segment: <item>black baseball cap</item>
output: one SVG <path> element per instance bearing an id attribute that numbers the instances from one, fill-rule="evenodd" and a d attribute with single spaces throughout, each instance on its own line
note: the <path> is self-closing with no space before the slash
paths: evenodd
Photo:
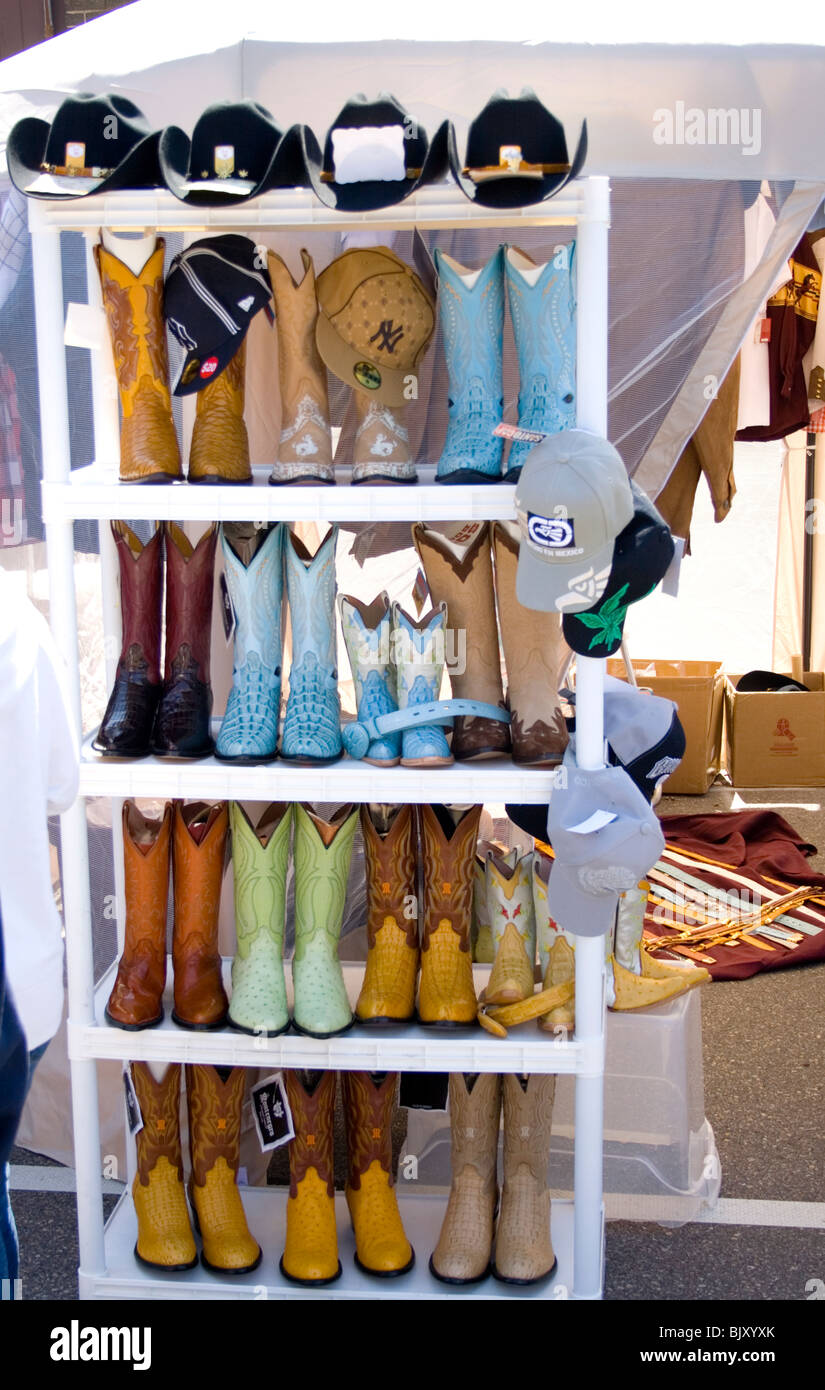
<path id="1" fill-rule="evenodd" d="M 251 239 L 240 235 L 228 234 L 198 241 L 175 257 L 166 278 L 164 293 L 164 313 L 169 329 L 187 353 L 174 391 L 176 395 L 191 394 L 201 390 L 227 366 L 241 345 L 253 316 L 269 302 L 272 292 L 266 262 Z"/>
<path id="2" fill-rule="evenodd" d="M 588 610 L 563 615 L 563 635 L 569 647 L 578 654 L 598 658 L 613 655 L 621 645 L 627 608 L 653 591 L 665 574 L 672 560 L 675 548 L 671 533 L 663 518 L 645 493 L 631 480 L 634 508 L 633 518 L 615 538 L 610 575 L 601 598 Z"/>

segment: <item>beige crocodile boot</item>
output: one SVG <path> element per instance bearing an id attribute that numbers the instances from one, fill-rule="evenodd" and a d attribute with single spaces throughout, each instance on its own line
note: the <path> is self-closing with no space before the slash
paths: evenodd
<path id="1" fill-rule="evenodd" d="M 326 370 L 317 349 L 315 331 L 318 310 L 313 263 L 308 251 L 301 249 L 304 276 L 297 285 L 281 257 L 273 251 L 268 252 L 268 264 L 276 316 L 281 407 L 281 434 L 277 458 L 268 481 L 274 485 L 293 483 L 330 484 L 334 481 Z"/>
<path id="2" fill-rule="evenodd" d="M 550 1275 L 557 1266 L 550 1231 L 551 1204 L 547 1176 L 556 1076 L 522 1076 L 507 1074 L 502 1079 L 504 1123 L 504 1175 L 492 1273 L 500 1281 L 517 1284 L 532 1284 Z"/>
<path id="3" fill-rule="evenodd" d="M 446 1212 L 437 1246 L 430 1259 L 429 1267 L 434 1276 L 447 1284 L 469 1284 L 481 1280 L 489 1274 L 497 1194 L 496 1173 L 501 1104 L 501 1076 L 486 1073 L 466 1075 L 454 1072 L 449 1079 L 449 1098 L 452 1144 L 451 1154 L 452 1183 Z"/>

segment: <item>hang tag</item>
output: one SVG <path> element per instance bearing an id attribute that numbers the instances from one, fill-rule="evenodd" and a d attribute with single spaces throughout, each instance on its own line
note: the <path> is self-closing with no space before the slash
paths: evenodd
<path id="1" fill-rule="evenodd" d="M 221 598 L 223 624 L 227 644 L 231 640 L 236 624 L 234 612 L 229 592 L 225 574 L 221 573 L 219 585 Z"/>
<path id="2" fill-rule="evenodd" d="M 414 583 L 412 593 L 413 602 L 414 602 L 417 616 L 420 617 L 429 596 L 429 591 L 426 579 L 422 569 L 419 567 Z"/>
<path id="3" fill-rule="evenodd" d="M 567 827 L 569 832 L 581 835 L 589 835 L 594 833 L 617 820 L 618 814 L 600 808 L 594 811 L 589 817 L 575 825 Z"/>
<path id="4" fill-rule="evenodd" d="M 144 1127 L 141 1113 L 134 1085 L 130 1064 L 126 1063 L 122 1072 L 123 1077 L 127 1124 L 130 1135 L 135 1135 Z"/>
<path id="5" fill-rule="evenodd" d="M 251 1099 L 253 1115 L 261 1152 L 268 1152 L 284 1145 L 294 1138 L 294 1125 L 284 1086 L 283 1073 L 279 1071 L 271 1075 L 251 1088 Z"/>
<path id="6" fill-rule="evenodd" d="M 447 1105 L 449 1079 L 448 1074 L 434 1073 L 407 1073 L 402 1073 L 399 1096 L 399 1105 L 404 1108 L 413 1109 L 446 1111 Z"/>
<path id="7" fill-rule="evenodd" d="M 546 437 L 546 432 L 530 430 L 502 422 L 493 428 L 491 433 L 497 437 L 522 442 L 540 443 Z"/>
<path id="8" fill-rule="evenodd" d="M 662 592 L 673 597 L 678 596 L 681 563 L 685 552 L 685 539 L 678 536 L 673 536 L 674 548 L 674 555 L 662 581 Z"/>
<path id="9" fill-rule="evenodd" d="M 809 400 L 825 401 L 825 369 L 821 366 L 817 366 L 812 369 L 810 375 L 808 389 L 808 396 Z"/>
<path id="10" fill-rule="evenodd" d="M 755 340 L 757 344 L 766 344 L 770 342 L 771 338 L 771 319 L 767 316 L 762 318 L 757 322 L 755 334 Z"/>
<path id="11" fill-rule="evenodd" d="M 404 129 L 402 125 L 390 126 L 337 127 L 331 132 L 332 160 L 335 181 L 341 185 L 365 181 L 402 181 L 406 176 Z"/>
<path id="12" fill-rule="evenodd" d="M 234 173 L 235 159 L 234 145 L 219 145 L 214 148 L 214 173 L 219 178 L 228 178 Z"/>
<path id="13" fill-rule="evenodd" d="M 65 147 L 65 165 L 67 170 L 83 170 L 86 164 L 85 153 L 85 143 L 81 142 L 68 142 Z"/>

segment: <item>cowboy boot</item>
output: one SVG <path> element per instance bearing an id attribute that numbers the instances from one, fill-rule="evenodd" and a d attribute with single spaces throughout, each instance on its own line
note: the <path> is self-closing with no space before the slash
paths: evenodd
<path id="1" fill-rule="evenodd" d="M 290 1186 L 287 1204 L 285 1249 L 279 1265 L 285 1278 L 300 1284 L 317 1285 L 331 1282 L 340 1276 L 334 1200 L 334 1127 L 336 1076 L 335 1071 L 311 1071 L 285 1070 L 284 1078 L 295 1134 L 289 1145 Z"/>
<path id="2" fill-rule="evenodd" d="M 438 1243 L 429 1261 L 430 1272 L 443 1283 L 468 1284 L 484 1279 L 489 1273 L 497 1195 L 496 1173 L 501 1103 L 501 1076 L 487 1073 L 467 1075 L 456 1073 L 449 1076 L 449 1101 L 451 1136 L 451 1189 Z"/>
<path id="3" fill-rule="evenodd" d="M 149 754 L 153 723 L 161 693 L 160 668 L 163 574 L 163 522 L 145 546 L 123 521 L 113 521 L 111 527 L 119 562 L 122 629 L 121 650 L 114 683 L 102 722 L 92 744 L 96 752 L 113 757 L 141 757 Z"/>
<path id="4" fill-rule="evenodd" d="M 416 824 L 412 806 L 363 805 L 360 810 L 367 883 L 367 933 L 368 947 L 365 973 L 355 1012 L 359 1023 L 379 1024 L 409 1021 L 414 1017 L 416 980 L 419 960 L 416 900 Z"/>
<path id="5" fill-rule="evenodd" d="M 402 1275 L 413 1267 L 415 1255 L 404 1231 L 393 1182 L 391 1129 L 398 1078 L 398 1074 L 345 1071 L 342 1075 L 348 1158 L 346 1197 L 356 1241 L 355 1263 L 363 1272 L 385 1278 Z"/>
<path id="6" fill-rule="evenodd" d="M 304 277 L 297 285 L 281 257 L 272 251 L 268 251 L 268 264 L 276 316 L 281 407 L 281 434 L 278 455 L 269 480 L 272 485 L 287 483 L 334 483 L 326 371 L 316 345 L 315 328 L 318 315 L 313 262 L 307 251 L 301 249 Z"/>
<path id="7" fill-rule="evenodd" d="M 348 595 L 339 595 L 338 604 L 343 634 L 353 676 L 358 721 L 397 711 L 396 684 L 397 679 L 392 658 L 392 614 L 387 594 L 383 591 L 369 606 Z M 401 733 L 393 732 L 372 741 L 363 760 L 375 766 L 394 766 L 399 763 L 401 752 Z"/>
<path id="8" fill-rule="evenodd" d="M 660 961 L 650 955 L 642 944 L 648 889 L 645 885 L 620 894 L 616 921 L 611 960 L 615 999 L 611 1007 L 616 1011 L 627 1011 L 661 1002 L 711 980 L 709 972 L 701 967 Z"/>
<path id="9" fill-rule="evenodd" d="M 190 1196 L 202 1242 L 201 1264 L 216 1273 L 241 1274 L 254 1270 L 260 1263 L 263 1253 L 249 1230 L 237 1183 L 240 1151 L 240 1133 L 245 1084 L 245 1069 L 239 1067 L 186 1065 L 186 1082 L 191 1164 Z"/>
<path id="10" fill-rule="evenodd" d="M 532 871 L 532 891 L 541 979 L 545 990 L 557 985 L 575 984 L 575 942 L 548 913 L 548 884 L 553 860 L 536 849 L 533 856 Z M 575 1025 L 575 998 L 553 1009 L 539 1019 L 539 1028 L 552 1034 L 562 1029 L 572 1032 Z"/>
<path id="11" fill-rule="evenodd" d="M 558 248 L 555 258 L 539 266 L 527 254 L 515 247 L 507 247 L 504 260 L 508 301 L 519 365 L 518 424 L 520 428 L 545 434 L 553 434 L 576 426 L 576 308 L 573 270 L 574 244 Z M 533 442 L 514 440 L 511 444 L 505 476 L 506 483 L 516 482 L 528 454 L 534 446 Z"/>
<path id="12" fill-rule="evenodd" d="M 163 691 L 156 715 L 152 738 L 152 751 L 156 756 L 195 759 L 211 755 L 214 745 L 210 732 L 212 693 L 210 682 L 210 655 L 213 576 L 217 531 L 214 522 L 194 547 L 175 522 L 166 522 L 166 625 Z"/>
<path id="13" fill-rule="evenodd" d="M 103 304 L 110 331 L 122 413 L 119 478 L 124 482 L 168 482 L 182 477 L 180 451 L 172 415 L 167 344 L 162 308 L 165 241 L 161 237 L 138 276 L 100 243 L 93 248 L 101 283 Z"/>
<path id="14" fill-rule="evenodd" d="M 471 929 L 471 945 L 473 962 L 492 964 L 495 958 L 495 948 L 487 903 L 486 866 L 487 842 L 478 841 L 473 868 L 473 917 Z M 516 850 L 508 858 L 508 862 L 515 864 Z"/>
<path id="15" fill-rule="evenodd" d="M 235 619 L 232 686 L 215 747 L 217 759 L 245 764 L 270 761 L 277 756 L 277 747 L 281 683 L 281 610 L 283 587 L 283 528 L 280 522 L 263 531 L 252 523 L 226 523 L 221 526 L 221 544 L 224 558 L 226 579 Z"/>
<path id="16" fill-rule="evenodd" d="M 439 278 L 438 307 L 449 382 L 449 414 L 445 444 L 436 468 L 436 481 L 443 483 L 492 482 L 500 478 L 503 441 L 491 433 L 502 418 L 502 349 L 504 314 L 503 247 L 499 247 L 484 267 L 473 272 L 436 248 L 434 255 Z"/>
<path id="17" fill-rule="evenodd" d="M 536 926 L 532 897 L 532 852 L 521 856 L 499 856 L 494 852 L 488 852 L 485 869 L 487 906 L 496 952 L 492 971 L 482 997 L 484 1002 L 492 1004 L 516 1003 L 533 995 L 535 982 Z"/>
<path id="18" fill-rule="evenodd" d="M 462 1026 L 475 1022 L 477 1007 L 470 949 L 470 929 L 472 908 L 473 868 L 481 805 L 451 812 L 448 807 L 421 805 L 420 810 L 423 862 L 423 926 L 418 1007 L 418 1018 L 421 1023 L 444 1027 Z"/>
<path id="19" fill-rule="evenodd" d="M 274 803 L 266 808 L 255 827 L 239 802 L 231 802 L 230 809 L 237 951 L 232 966 L 232 994 L 228 1020 L 233 1029 L 262 1036 L 277 1036 L 288 1028 L 289 1018 L 283 966 L 285 919 L 286 877 L 292 819 L 291 804 Z"/>
<path id="20" fill-rule="evenodd" d="M 190 447 L 188 466 L 188 482 L 198 484 L 244 484 L 252 482 L 247 428 L 244 419 L 244 396 L 246 344 L 244 340 L 226 367 L 196 394 L 196 415 Z"/>
<path id="21" fill-rule="evenodd" d="M 463 671 L 456 666 L 449 672 L 452 696 L 473 698 L 504 708 L 490 543 L 489 522 L 456 523 L 454 536 L 421 522 L 412 526 L 413 541 L 422 565 L 433 602 L 446 603 L 452 630 L 464 635 Z M 507 753 L 511 750 L 508 724 L 482 717 L 460 716 L 454 720 L 452 751 L 457 760 L 480 759 Z"/>
<path id="22" fill-rule="evenodd" d="M 186 1201 L 180 1130 L 180 1096 L 181 1064 L 169 1063 L 161 1081 L 156 1081 L 146 1062 L 131 1062 L 130 1070 L 143 1124 L 135 1137 L 137 1161 L 132 1193 L 138 1228 L 135 1256 L 141 1263 L 170 1271 L 187 1270 L 197 1265 L 198 1256 Z"/>
<path id="23" fill-rule="evenodd" d="M 561 762 L 568 740 L 568 731 L 557 694 L 560 674 L 567 649 L 562 633 L 560 614 L 525 609 L 516 598 L 516 574 L 519 550 L 518 533 L 514 523 L 495 522 L 492 527 L 493 548 L 499 618 L 508 679 L 508 702 L 511 713 L 511 734 L 514 763 L 536 766 L 553 766 Z"/>
<path id="24" fill-rule="evenodd" d="M 347 1030 L 354 1021 L 344 982 L 338 949 L 354 835 L 358 817 L 357 807 L 343 806 L 327 821 L 312 812 L 308 805 L 295 803 L 295 834 L 293 852 L 295 879 L 295 948 L 292 969 L 294 992 L 294 1026 L 296 1031 L 316 1037 L 329 1037 Z"/>
<path id="25" fill-rule="evenodd" d="M 417 483 L 417 471 L 410 452 L 409 433 L 404 421 L 406 407 L 400 406 L 391 407 L 359 391 L 355 391 L 357 426 L 355 439 L 352 484 L 368 483 L 411 484 Z"/>
<path id="26" fill-rule="evenodd" d="M 397 676 L 397 698 L 399 710 L 438 700 L 445 661 L 446 605 L 442 603 L 419 620 L 409 617 L 397 602 L 392 605 L 393 621 L 393 645 Z M 454 760 L 442 726 L 435 724 L 421 724 L 402 731 L 402 748 L 401 765 L 412 767 L 434 767 L 451 765 Z"/>
<path id="27" fill-rule="evenodd" d="M 551 1204 L 547 1179 L 556 1076 L 522 1076 L 507 1074 L 501 1079 L 504 1122 L 503 1180 L 492 1273 L 500 1281 L 517 1284 L 532 1284 L 550 1275 L 557 1265 L 550 1234 Z"/>
<path id="28" fill-rule="evenodd" d="M 316 764 L 336 761 L 343 753 L 340 725 L 340 707 L 337 684 L 335 606 L 335 552 L 338 528 L 333 526 L 312 557 L 292 531 L 288 531 L 285 543 L 286 581 L 292 628 L 292 659 L 289 676 L 289 690 L 281 743 L 281 757 L 297 762 Z"/>
<path id="29" fill-rule="evenodd" d="M 173 1019 L 179 1026 L 197 1031 L 219 1028 L 225 1022 L 228 1003 L 221 979 L 221 961 L 218 948 L 218 921 L 228 825 L 227 803 L 223 802 L 210 806 L 200 802 L 184 804 L 176 800 L 173 815 L 173 864 L 174 920 L 173 940 L 174 1004 Z"/>
<path id="30" fill-rule="evenodd" d="M 154 1026 L 163 1020 L 162 1001 L 166 976 L 166 931 L 169 878 L 172 808 L 167 804 L 160 822 L 144 817 L 131 800 L 125 800 L 122 809 L 125 891 L 125 925 L 124 944 L 114 985 L 105 1009 L 105 1016 L 112 1025 L 129 1030 L 138 1030 Z"/>

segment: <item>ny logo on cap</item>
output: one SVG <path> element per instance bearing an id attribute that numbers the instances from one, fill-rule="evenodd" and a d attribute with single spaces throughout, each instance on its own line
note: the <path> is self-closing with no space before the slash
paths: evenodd
<path id="1" fill-rule="evenodd" d="M 381 322 L 377 331 L 368 339 L 372 344 L 378 339 L 376 351 L 385 349 L 392 354 L 399 341 L 405 336 L 403 326 L 394 327 L 394 321 L 390 319 Z"/>

